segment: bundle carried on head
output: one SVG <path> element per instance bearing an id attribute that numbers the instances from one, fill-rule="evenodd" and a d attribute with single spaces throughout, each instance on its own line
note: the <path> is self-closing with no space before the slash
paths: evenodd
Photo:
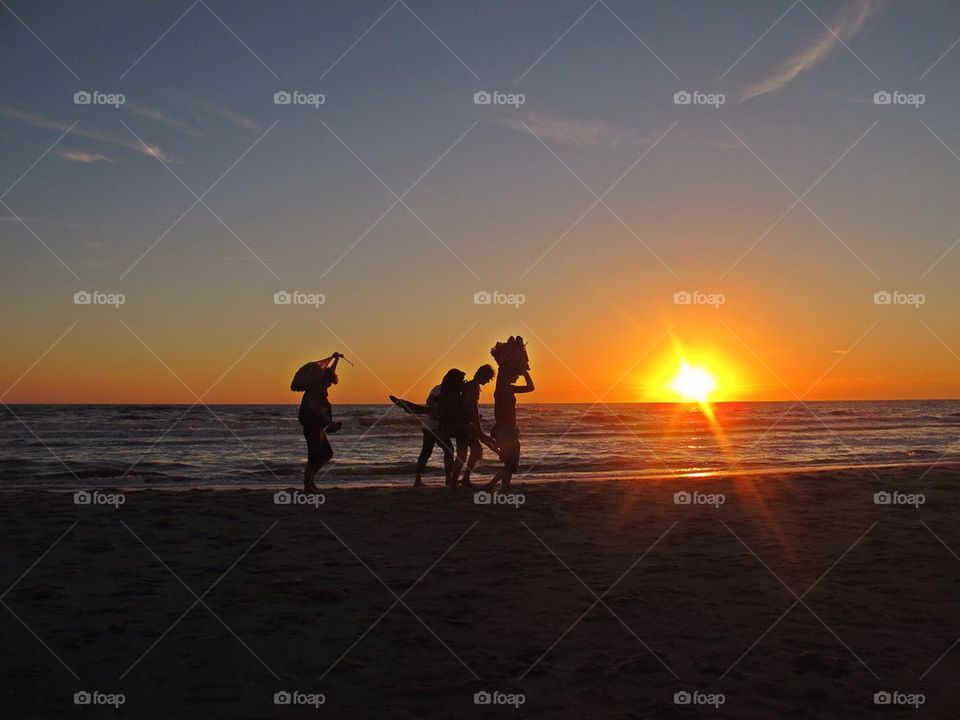
<path id="1" fill-rule="evenodd" d="M 321 360 L 308 362 L 297 370 L 291 382 L 291 391 L 302 392 L 323 388 L 329 385 L 333 370 L 329 367 L 336 354 Z"/>
<path id="2" fill-rule="evenodd" d="M 510 336 L 506 342 L 498 342 L 490 351 L 499 368 L 501 373 L 519 375 L 529 371 L 530 367 L 525 344 L 521 336 Z"/>

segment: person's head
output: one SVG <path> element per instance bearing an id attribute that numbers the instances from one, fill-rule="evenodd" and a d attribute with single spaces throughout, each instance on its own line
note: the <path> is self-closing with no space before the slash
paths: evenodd
<path id="1" fill-rule="evenodd" d="M 453 368 L 446 373 L 441 383 L 441 394 L 460 393 L 465 380 L 465 373 L 461 370 Z"/>
<path id="2" fill-rule="evenodd" d="M 492 366 L 488 364 L 484 364 L 478 368 L 474 374 L 473 379 L 481 385 L 485 385 L 493 379 L 495 372 Z"/>

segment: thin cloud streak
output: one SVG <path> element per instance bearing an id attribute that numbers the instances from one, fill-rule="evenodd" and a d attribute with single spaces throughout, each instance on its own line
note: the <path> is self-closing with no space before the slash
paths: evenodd
<path id="1" fill-rule="evenodd" d="M 115 164 L 116 161 L 105 155 L 98 153 L 93 153 L 70 149 L 64 149 L 57 152 L 57 157 L 65 161 L 86 164 L 95 164 L 101 162 L 105 162 Z"/>
<path id="2" fill-rule="evenodd" d="M 772 73 L 744 89 L 737 101 L 744 102 L 774 92 L 780 91 L 796 78 L 823 62 L 837 46 L 848 41 L 857 35 L 870 17 L 880 6 L 882 0 L 855 0 L 842 14 L 829 29 L 825 29 L 814 43 L 796 53 L 782 64 Z"/>
<path id="3" fill-rule="evenodd" d="M 528 135 L 531 130 L 539 137 L 546 141 L 570 147 L 585 147 L 599 145 L 639 145 L 652 143 L 653 139 L 644 137 L 602 121 L 562 118 L 542 110 L 528 111 L 522 117 L 509 114 L 502 114 L 492 117 L 491 121 L 499 125 Z"/>
<path id="4" fill-rule="evenodd" d="M 77 137 L 82 137 L 125 149 L 150 157 L 155 157 L 166 161 L 170 160 L 161 148 L 155 145 L 144 146 L 138 143 L 119 137 L 105 134 L 79 127 L 75 127 L 70 134 Z M 0 105 L 0 116 L 20 121 L 35 127 L 52 130 L 63 133 L 70 129 L 69 125 L 45 118 L 10 107 Z"/>

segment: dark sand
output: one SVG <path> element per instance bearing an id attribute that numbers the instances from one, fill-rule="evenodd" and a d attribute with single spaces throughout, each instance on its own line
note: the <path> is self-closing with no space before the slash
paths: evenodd
<path id="1" fill-rule="evenodd" d="M 706 716 L 729 718 L 960 717 L 960 562 L 942 542 L 960 554 L 958 470 L 941 466 L 919 481 L 922 469 L 863 471 L 738 479 L 525 485 L 522 508 L 475 506 L 468 494 L 451 500 L 442 489 L 330 489 L 321 508 L 278 506 L 269 491 L 129 492 L 121 509 L 74 506 L 70 494 L 0 493 L 1 590 L 29 571 L 2 599 L 26 626 L 0 606 L 4 718 L 134 717 L 138 718 L 435 717 L 653 718 Z M 73 693 L 85 689 L 126 695 L 121 709 L 74 706 Z M 874 706 L 875 691 L 923 692 L 925 703 L 918 709 Z M 725 694 L 719 709 L 677 707 L 673 693 L 683 690 Z M 874 505 L 874 491 L 924 492 L 927 501 L 919 508 Z M 721 508 L 674 505 L 674 492 L 684 489 L 726 494 Z M 474 706 L 474 693 L 484 689 L 525 695 L 521 708 Z M 273 694 L 282 689 L 325 695 L 323 707 L 274 706 Z M 76 526 L 30 569 L 75 520 Z"/>

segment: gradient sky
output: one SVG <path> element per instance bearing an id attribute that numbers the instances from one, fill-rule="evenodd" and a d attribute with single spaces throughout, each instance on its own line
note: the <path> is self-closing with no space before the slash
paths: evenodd
<path id="1" fill-rule="evenodd" d="M 279 402 L 292 402 L 288 379 L 299 363 L 340 350 L 353 360 L 334 396 L 337 402 L 382 402 L 388 392 L 422 397 L 449 366 L 471 369 L 486 361 L 492 342 L 520 332 L 528 339 L 539 402 L 663 400 L 665 380 L 683 355 L 706 363 L 722 376 L 719 398 L 755 400 L 960 397 L 960 81 L 960 6 L 954 0 L 906 2 L 791 0 L 650 2 L 423 2 L 70 2 L 6 0 L 0 12 L 0 231 L 2 235 L 0 388 L 3 402 Z M 325 294 L 321 308 L 274 305 L 278 289 Z M 521 308 L 474 305 L 478 289 L 524 294 Z M 875 305 L 872 296 L 882 290 L 924 294 L 923 307 Z M 872 97 L 880 90 L 925 94 L 923 106 L 877 106 Z M 274 105 L 277 90 L 325 94 L 323 107 Z M 73 304 L 80 290 L 124 294 L 120 309 Z M 474 105 L 475 91 L 524 93 L 522 107 Z M 74 105 L 79 90 L 125 94 L 122 107 Z M 675 291 L 724 294 L 720 308 L 675 305 Z M 721 108 L 674 104 L 675 91 L 725 94 Z"/>

